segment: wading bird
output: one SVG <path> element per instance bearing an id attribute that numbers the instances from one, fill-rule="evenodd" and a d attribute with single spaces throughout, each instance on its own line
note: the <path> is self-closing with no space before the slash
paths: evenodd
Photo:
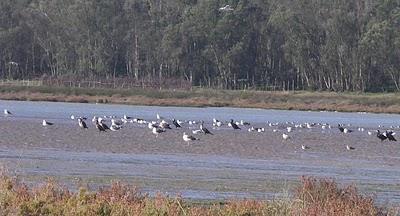
<path id="1" fill-rule="evenodd" d="M 78 118 L 78 124 L 80 128 L 84 129 L 88 129 L 87 125 L 86 124 L 82 118 Z"/>
<path id="2" fill-rule="evenodd" d="M 45 120 L 43 120 L 42 123 L 43 126 L 50 126 L 54 124 L 50 122 L 48 122 Z"/>
<path id="3" fill-rule="evenodd" d="M 194 137 L 190 135 L 188 135 L 184 132 L 182 137 L 185 142 L 188 142 L 198 140 L 200 139 Z"/>

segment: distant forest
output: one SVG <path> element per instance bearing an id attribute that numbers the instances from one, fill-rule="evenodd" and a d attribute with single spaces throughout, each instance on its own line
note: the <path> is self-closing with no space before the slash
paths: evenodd
<path id="1" fill-rule="evenodd" d="M 193 86 L 227 89 L 264 89 L 274 88 L 296 90 L 359 91 L 363 92 L 400 91 L 400 1 L 396 0 L 0 0 L 0 79 L 30 79 L 44 77 L 74 77 L 80 79 L 100 78 L 138 80 L 155 80 L 168 79 L 185 80 Z"/>

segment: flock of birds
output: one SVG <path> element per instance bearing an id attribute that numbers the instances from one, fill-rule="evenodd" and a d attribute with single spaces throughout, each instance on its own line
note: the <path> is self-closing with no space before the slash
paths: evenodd
<path id="1" fill-rule="evenodd" d="M 176 128 L 182 128 L 184 123 L 192 126 L 199 125 L 199 129 L 192 130 L 193 135 L 194 134 L 202 133 L 206 135 L 215 135 L 204 126 L 204 121 L 196 122 L 198 121 L 185 121 L 174 119 L 168 120 L 158 114 L 156 115 L 157 121 L 147 121 L 143 119 L 130 117 L 125 114 L 122 118 L 118 118 L 115 116 L 104 116 L 104 118 L 95 116 L 91 120 L 93 124 L 100 133 L 108 130 L 113 131 L 117 131 L 124 127 L 124 124 L 131 123 L 146 125 L 156 137 L 168 130 L 172 130 L 172 125 Z M 278 125 L 282 128 L 284 124 L 282 136 L 283 140 L 291 139 L 290 133 L 294 130 L 303 128 L 310 129 L 317 127 L 319 127 L 323 130 L 332 129 L 331 124 L 311 123 L 296 124 L 293 122 L 286 122 L 285 124 L 267 122 L 267 126 L 275 128 L 271 131 L 275 132 L 282 131 L 278 129 Z M 244 127 L 247 127 L 247 132 L 255 132 L 262 133 L 266 131 L 264 127 L 254 127 L 248 122 L 242 120 L 236 122 L 232 119 L 228 122 L 225 123 L 214 118 L 212 122 L 213 129 L 219 128 L 226 124 L 230 128 L 234 130 L 240 130 Z M 383 132 L 376 130 L 376 137 L 382 141 L 386 140 L 393 141 L 397 141 L 395 137 L 394 138 L 395 132 L 392 130 L 387 130 Z M 87 117 L 76 117 L 72 114 L 70 118 L 77 121 L 78 126 L 83 129 L 88 129 L 87 121 Z M 188 142 L 199 140 L 200 139 L 183 131 L 182 139 L 186 142 Z M 352 133 L 354 131 L 341 124 L 338 124 L 337 128 L 341 133 L 346 134 Z M 54 123 L 43 119 L 42 124 L 45 127 L 54 125 Z M 8 110 L 4 108 L 4 116 L 10 116 L 14 115 Z M 347 150 L 354 150 L 355 148 L 348 145 L 346 147 Z M 305 144 L 300 147 L 304 150 L 309 149 Z M 106 120 L 110 119 L 111 124 L 110 126 L 106 124 Z M 358 131 L 365 132 L 365 128 L 358 128 Z M 367 131 L 368 135 L 373 135 L 374 131 Z"/>

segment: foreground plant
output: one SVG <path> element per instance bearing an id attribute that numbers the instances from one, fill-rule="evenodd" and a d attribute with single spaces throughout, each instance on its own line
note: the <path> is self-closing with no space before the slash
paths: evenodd
<path id="1" fill-rule="evenodd" d="M 111 184 L 111 186 L 102 188 L 94 192 L 81 188 L 76 192 L 72 192 L 53 181 L 49 181 L 42 185 L 31 189 L 16 179 L 3 174 L 0 178 L 0 215 L 7 215 L 125 215 L 200 215 L 229 215 L 233 216 L 240 215 L 363 215 L 396 215 L 396 211 L 392 210 L 391 214 L 386 213 L 375 205 L 373 198 L 361 195 L 353 185 L 341 188 L 332 180 L 322 179 L 318 180 L 310 177 L 303 177 L 300 185 L 295 191 L 293 198 L 270 201 L 246 200 L 230 201 L 226 203 L 217 203 L 210 205 L 191 204 L 180 197 L 172 198 L 159 194 L 153 197 L 143 194 L 134 187 L 117 182 Z"/>

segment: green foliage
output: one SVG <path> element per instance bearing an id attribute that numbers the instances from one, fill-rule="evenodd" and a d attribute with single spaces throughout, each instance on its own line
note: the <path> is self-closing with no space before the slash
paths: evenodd
<path id="1" fill-rule="evenodd" d="M 0 78 L 24 79 L 49 75 L 55 77 L 71 75 L 78 78 L 114 77 L 125 77 L 136 80 L 149 79 L 160 82 L 164 79 L 188 80 L 194 86 L 204 86 L 223 89 L 248 89 L 269 90 L 273 89 L 351 91 L 400 91 L 400 28 L 400 3 L 396 0 L 362 1 L 288 0 L 205 0 L 201 1 L 191 0 L 152 1 L 138 0 L 14 0 L 5 0 L 0 2 Z M 231 10 L 220 10 L 229 3 Z"/>

